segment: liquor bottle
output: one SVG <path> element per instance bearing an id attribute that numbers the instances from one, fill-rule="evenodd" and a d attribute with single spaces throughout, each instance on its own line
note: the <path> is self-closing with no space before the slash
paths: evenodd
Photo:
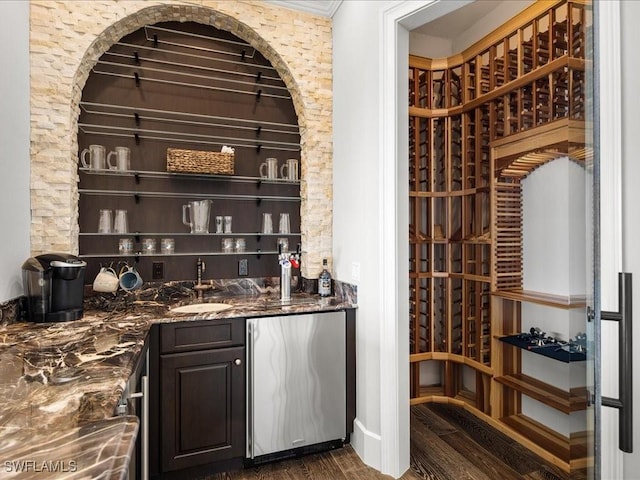
<path id="1" fill-rule="evenodd" d="M 327 265 L 327 261 L 326 257 L 323 261 L 323 269 L 319 276 L 318 281 L 318 292 L 321 297 L 331 296 L 331 276 L 328 270 Z"/>

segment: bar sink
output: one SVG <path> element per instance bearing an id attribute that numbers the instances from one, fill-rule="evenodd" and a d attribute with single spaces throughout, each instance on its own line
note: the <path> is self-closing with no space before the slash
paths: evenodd
<path id="1" fill-rule="evenodd" d="M 232 305 L 223 303 L 200 303 L 196 304 L 185 305 L 181 306 L 170 309 L 170 312 L 175 313 L 213 313 L 223 311 L 233 307 Z"/>

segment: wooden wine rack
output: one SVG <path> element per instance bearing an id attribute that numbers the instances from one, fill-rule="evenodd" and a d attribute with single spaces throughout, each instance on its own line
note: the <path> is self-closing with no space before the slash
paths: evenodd
<path id="1" fill-rule="evenodd" d="M 503 327 L 502 311 L 492 312 L 492 298 L 496 292 L 522 290 L 523 269 L 522 246 L 522 203 L 521 180 L 538 166 L 564 155 L 580 161 L 591 155 L 584 143 L 585 117 L 585 29 L 589 19 L 588 5 L 583 1 L 539 1 L 458 55 L 443 59 L 409 58 L 410 339 L 410 384 L 412 404 L 431 401 L 460 403 L 566 470 L 585 462 L 565 453 L 587 450 L 572 448 L 571 442 L 530 423 L 525 429 L 517 408 L 520 394 L 532 395 L 562 409 L 584 405 L 571 394 L 562 395 L 540 381 L 527 387 L 516 358 L 510 364 L 495 337 L 497 322 L 503 332 L 515 326 Z M 439 372 L 440 383 L 426 382 L 422 378 L 434 378 L 433 369 Z M 512 407 L 507 416 L 498 407 L 506 403 Z M 549 441 L 526 441 L 528 435 Z M 470 369 L 476 384 L 469 387 Z M 432 374 L 424 375 L 423 368 L 431 368 Z M 499 397 L 508 393 L 509 401 Z"/>

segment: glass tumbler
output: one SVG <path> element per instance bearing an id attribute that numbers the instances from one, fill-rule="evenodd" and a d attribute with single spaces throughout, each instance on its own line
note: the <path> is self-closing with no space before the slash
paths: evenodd
<path id="1" fill-rule="evenodd" d="M 161 253 L 166 255 L 170 255 L 175 253 L 175 242 L 173 238 L 162 238 L 161 241 Z"/>
<path id="2" fill-rule="evenodd" d="M 101 209 L 99 212 L 99 218 L 98 233 L 112 233 L 113 229 L 113 223 L 112 210 L 108 209 Z"/>
<path id="3" fill-rule="evenodd" d="M 290 220 L 289 213 L 282 213 L 280 214 L 279 225 L 279 233 L 284 234 L 289 234 L 290 232 Z"/>
<path id="4" fill-rule="evenodd" d="M 264 234 L 269 234 L 273 233 L 273 227 L 272 214 L 270 213 L 263 213 L 262 218 L 262 227 L 261 232 Z"/>
<path id="5" fill-rule="evenodd" d="M 117 209 L 115 211 L 114 230 L 115 233 L 128 233 L 128 227 L 127 210 Z"/>
<path id="6" fill-rule="evenodd" d="M 234 249 L 234 242 L 233 238 L 223 238 L 222 241 L 222 252 L 225 253 L 233 253 Z"/>
<path id="7" fill-rule="evenodd" d="M 277 243 L 276 245 L 277 249 L 281 249 L 280 251 L 284 253 L 289 251 L 289 243 L 288 238 L 284 237 L 282 237 L 277 239 Z"/>
<path id="8" fill-rule="evenodd" d="M 154 238 L 144 238 L 142 241 L 142 253 L 146 255 L 152 255 L 156 253 L 156 239 Z"/>
<path id="9" fill-rule="evenodd" d="M 123 238 L 119 239 L 119 254 L 124 255 L 131 255 L 133 252 L 133 239 L 129 238 Z"/>

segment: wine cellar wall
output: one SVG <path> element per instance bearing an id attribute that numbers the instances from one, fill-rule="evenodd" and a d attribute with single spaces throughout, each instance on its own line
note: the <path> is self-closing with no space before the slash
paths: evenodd
<path id="1" fill-rule="evenodd" d="M 502 292 L 519 292 L 523 299 L 522 214 L 521 180 L 538 166 L 565 155 L 582 162 L 584 157 L 586 27 L 590 20 L 590 4 L 580 1 L 537 2 L 457 56 L 439 59 L 409 56 L 409 127 L 410 385 L 412 404 L 433 401 L 459 403 L 520 439 L 530 433 L 500 419 L 496 382 L 505 367 L 517 376 L 518 362 L 504 362 L 503 342 L 496 337 L 516 333 L 520 323 L 512 321 L 519 306 L 492 308 L 492 299 Z M 578 464 L 543 440 L 536 442 L 545 456 L 567 470 Z M 513 416 L 519 401 L 515 399 L 508 414 Z M 433 384 L 433 370 L 439 374 L 440 382 Z M 568 451 L 570 439 L 552 440 L 565 443 Z"/>

